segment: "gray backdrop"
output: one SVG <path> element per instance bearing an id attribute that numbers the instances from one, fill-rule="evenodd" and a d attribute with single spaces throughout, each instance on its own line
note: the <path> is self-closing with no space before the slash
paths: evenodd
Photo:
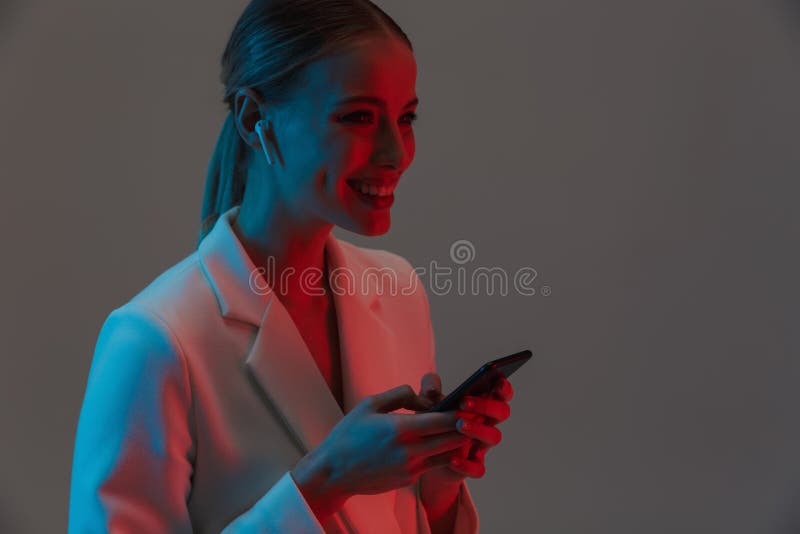
<path id="1" fill-rule="evenodd" d="M 535 268 L 535 294 L 434 294 L 429 290 L 441 373 L 448 391 L 486 360 L 530 346 L 536 357 L 513 377 L 512 417 L 500 426 L 505 439 L 486 457 L 487 475 L 470 481 L 485 533 L 787 533 L 800 531 L 798 304 L 798 172 L 800 168 L 800 10 L 794 2 L 728 0 L 612 1 L 383 1 L 379 3 L 400 22 L 415 43 L 419 72 L 418 153 L 397 191 L 390 234 L 369 239 L 336 229 L 337 236 L 361 245 L 395 251 L 419 267 L 434 261 L 454 267 L 449 248 L 456 240 L 469 240 L 476 256 L 463 267 Z M 54 0 L 3 1 L 0 5 L 0 156 L 3 256 L 0 515 L 1 532 L 62 532 L 66 526 L 73 439 L 94 343 L 106 315 L 195 248 L 205 170 L 224 114 L 218 77 L 220 53 L 245 2 Z"/>

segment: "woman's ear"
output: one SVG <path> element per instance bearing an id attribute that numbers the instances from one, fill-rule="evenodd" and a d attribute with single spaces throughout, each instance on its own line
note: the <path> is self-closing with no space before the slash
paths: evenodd
<path id="1" fill-rule="evenodd" d="M 234 123 L 240 135 L 246 144 L 256 149 L 261 150 L 260 140 L 255 129 L 256 122 L 262 119 L 263 100 L 257 92 L 250 88 L 244 88 L 237 91 L 234 100 Z"/>

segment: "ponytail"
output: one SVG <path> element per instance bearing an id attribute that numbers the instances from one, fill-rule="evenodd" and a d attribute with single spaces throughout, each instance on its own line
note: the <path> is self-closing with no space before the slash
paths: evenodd
<path id="1" fill-rule="evenodd" d="M 207 169 L 205 190 L 201 214 L 201 227 L 197 246 L 211 230 L 219 217 L 233 206 L 241 204 L 243 197 L 245 185 L 245 177 L 240 167 L 240 162 L 243 155 L 243 140 L 236 130 L 233 120 L 233 113 L 229 111 L 221 128 L 213 154 Z"/>

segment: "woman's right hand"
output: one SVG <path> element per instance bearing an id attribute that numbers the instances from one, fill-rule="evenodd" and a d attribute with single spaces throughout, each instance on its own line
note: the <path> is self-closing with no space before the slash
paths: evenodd
<path id="1" fill-rule="evenodd" d="M 447 464 L 472 438 L 457 431 L 458 411 L 405 414 L 387 413 L 402 408 L 417 411 L 427 410 L 431 405 L 424 402 L 409 385 L 403 385 L 364 398 L 338 423 L 320 445 L 303 458 L 292 471 L 292 476 L 312 509 L 320 520 L 334 512 L 352 495 L 381 493 L 414 484 L 421 475 L 429 469 Z"/>

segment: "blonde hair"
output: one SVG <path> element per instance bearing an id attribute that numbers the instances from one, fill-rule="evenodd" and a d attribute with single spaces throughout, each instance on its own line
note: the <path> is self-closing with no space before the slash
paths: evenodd
<path id="1" fill-rule="evenodd" d="M 246 7 L 233 29 L 221 59 L 222 69 L 220 78 L 224 86 L 223 102 L 228 106 L 228 112 L 222 126 L 208 167 L 201 213 L 201 224 L 198 245 L 214 226 L 220 215 L 241 202 L 244 196 L 246 178 L 243 168 L 247 146 L 234 125 L 235 95 L 242 88 L 251 88 L 273 106 L 286 103 L 307 65 L 369 35 L 394 35 L 399 37 L 413 50 L 410 40 L 391 17 L 369 0 L 252 0 Z"/>

